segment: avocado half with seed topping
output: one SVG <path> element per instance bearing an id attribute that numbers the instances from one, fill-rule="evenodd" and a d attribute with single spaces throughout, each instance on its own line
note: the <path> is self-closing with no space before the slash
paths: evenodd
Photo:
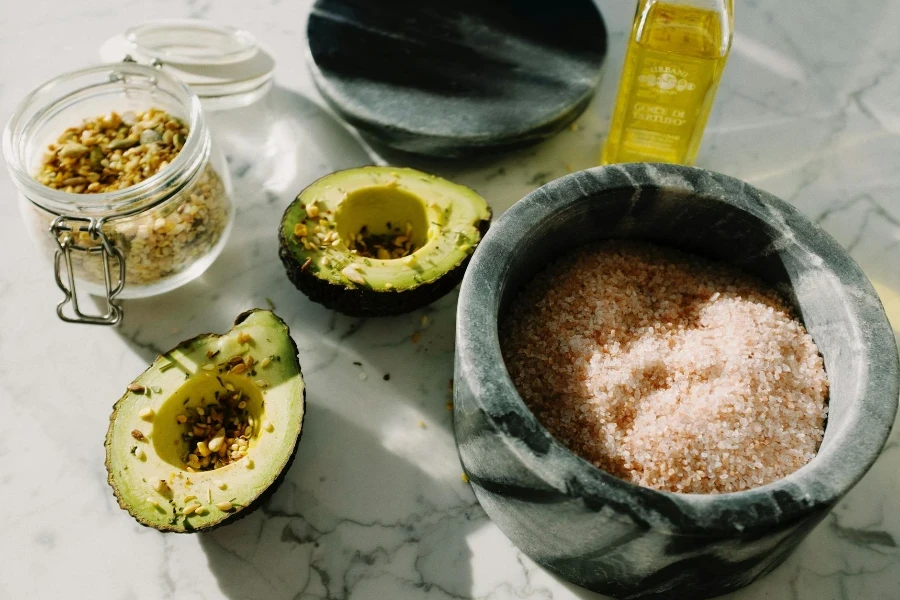
<path id="1" fill-rule="evenodd" d="M 132 382 L 124 396 L 114 406 L 106 439 L 106 462 L 108 480 L 121 507 L 144 525 L 166 532 L 190 532 L 211 529 L 247 515 L 278 487 L 296 453 L 305 414 L 305 389 L 296 348 L 286 324 L 272 312 L 255 309 L 239 315 L 232 330 L 222 335 L 205 334 L 186 341 L 157 358 L 149 368 Z"/>
<path id="2" fill-rule="evenodd" d="M 303 190 L 285 212 L 280 229 L 280 255 L 291 281 L 311 299 L 337 311 L 354 316 L 380 316 L 405 313 L 429 304 L 452 290 L 462 278 L 469 259 L 490 224 L 491 212 L 485 200 L 471 189 L 413 169 L 369 166 L 336 172 L 321 178 Z"/>

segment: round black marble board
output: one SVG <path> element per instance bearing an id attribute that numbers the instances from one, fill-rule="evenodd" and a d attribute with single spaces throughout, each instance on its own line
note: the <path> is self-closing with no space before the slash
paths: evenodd
<path id="1" fill-rule="evenodd" d="M 574 121 L 587 106 L 598 83 L 608 41 L 604 20 L 591 0 L 445 0 L 438 2 L 403 0 L 316 0 L 308 22 L 309 61 L 317 88 L 337 113 L 366 136 L 395 149 L 420 154 L 451 157 L 498 151 L 534 143 L 553 135 Z"/>

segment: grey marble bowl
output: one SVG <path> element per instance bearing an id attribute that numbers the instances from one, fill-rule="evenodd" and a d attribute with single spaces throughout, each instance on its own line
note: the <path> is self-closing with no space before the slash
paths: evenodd
<path id="1" fill-rule="evenodd" d="M 456 336 L 455 391 L 455 434 L 463 467 L 483 508 L 509 538 L 539 564 L 573 583 L 623 599 L 710 598 L 745 586 L 778 566 L 868 470 L 888 437 L 898 405 L 898 359 L 894 336 L 878 297 L 859 267 L 829 235 L 787 203 L 736 179 L 699 169 L 669 165 L 627 164 L 592 169 L 560 178 L 529 194 L 503 215 L 479 246 L 466 273 L 459 299 Z M 830 381 L 830 414 L 820 452 L 808 465 L 780 481 L 748 491 L 718 495 L 665 493 L 636 486 L 611 476 L 571 453 L 545 430 L 520 399 L 504 365 L 496 325 L 522 284 L 551 259 L 582 243 L 605 238 L 632 238 L 663 244 L 733 263 L 777 286 L 793 302 L 822 353 Z"/>

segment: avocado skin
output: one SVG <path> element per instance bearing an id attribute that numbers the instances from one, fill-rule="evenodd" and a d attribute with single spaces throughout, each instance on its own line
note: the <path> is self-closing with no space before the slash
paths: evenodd
<path id="1" fill-rule="evenodd" d="M 279 222 L 279 255 L 291 282 L 302 292 L 312 300 L 340 313 L 355 317 L 373 317 L 399 315 L 414 311 L 439 299 L 454 289 L 461 281 L 472 254 L 468 255 L 463 261 L 432 282 L 423 283 L 412 289 L 404 290 L 399 289 L 376 291 L 365 287 L 350 288 L 318 277 L 314 274 L 303 270 L 302 265 L 292 253 Z M 478 228 L 482 240 L 490 225 L 490 218 L 479 222 Z"/>
<path id="2" fill-rule="evenodd" d="M 238 508 L 226 518 L 214 524 L 195 528 L 178 529 L 164 525 L 158 526 L 145 522 L 141 516 L 132 512 L 127 502 L 119 495 L 118 490 L 114 482 L 108 453 L 105 463 L 108 475 L 107 481 L 120 508 L 132 515 L 141 525 L 166 533 L 189 533 L 208 532 L 241 520 L 256 510 L 271 497 L 283 482 L 296 456 L 304 429 L 302 425 L 289 458 L 285 462 L 279 474 L 266 489 L 253 501 L 249 504 Z M 290 328 L 282 319 L 273 313 L 274 317 L 284 325 L 298 368 L 298 376 L 303 377 L 299 359 L 299 351 L 290 333 Z M 179 343 L 175 348 L 186 347 L 204 338 L 217 336 L 220 334 L 204 333 Z M 237 316 L 233 325 L 237 326 L 253 313 L 266 309 L 255 308 L 243 312 Z M 110 417 L 110 422 L 114 421 L 117 415 L 120 404 L 128 394 L 127 391 L 113 406 L 113 411 Z M 307 389 L 304 383 L 302 403 L 304 421 L 306 416 L 307 402 Z M 109 428 L 104 446 L 109 446 L 113 429 Z M 152 369 L 155 362 L 147 370 Z"/>

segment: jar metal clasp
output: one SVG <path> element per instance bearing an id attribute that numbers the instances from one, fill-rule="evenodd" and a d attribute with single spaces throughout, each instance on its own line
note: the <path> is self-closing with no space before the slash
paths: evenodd
<path id="1" fill-rule="evenodd" d="M 57 286 L 66 294 L 64 300 L 57 305 L 57 314 L 60 319 L 67 322 L 106 325 L 116 325 L 122 320 L 122 309 L 115 301 L 116 296 L 122 291 L 125 283 L 125 262 L 123 253 L 107 237 L 102 230 L 105 219 L 59 216 L 50 224 L 49 233 L 54 239 L 58 247 L 55 253 L 54 269 Z M 96 315 L 86 314 L 80 310 L 76 291 L 75 274 L 72 256 L 72 252 L 83 252 L 89 255 L 99 254 L 103 267 L 107 306 L 105 314 Z M 75 241 L 73 234 L 78 229 L 71 223 L 75 222 L 88 223 L 87 232 L 92 240 L 99 242 L 98 245 L 87 246 L 79 244 Z M 114 286 L 109 261 L 114 258 L 118 264 L 118 279 Z M 73 316 L 66 314 L 65 306 L 71 303 Z M 65 264 L 66 280 L 62 275 L 62 265 Z"/>
<path id="2" fill-rule="evenodd" d="M 128 74 L 126 75 L 116 71 L 114 71 L 109 75 L 109 79 L 112 83 L 121 82 L 126 82 L 136 78 L 145 79 L 153 86 L 157 86 L 158 82 L 155 77 L 137 76 L 133 74 Z M 156 58 L 154 58 L 145 66 L 149 66 L 159 70 L 163 68 L 163 62 Z M 135 64 L 140 65 L 141 63 L 133 58 L 129 53 L 120 62 L 127 64 Z"/>

